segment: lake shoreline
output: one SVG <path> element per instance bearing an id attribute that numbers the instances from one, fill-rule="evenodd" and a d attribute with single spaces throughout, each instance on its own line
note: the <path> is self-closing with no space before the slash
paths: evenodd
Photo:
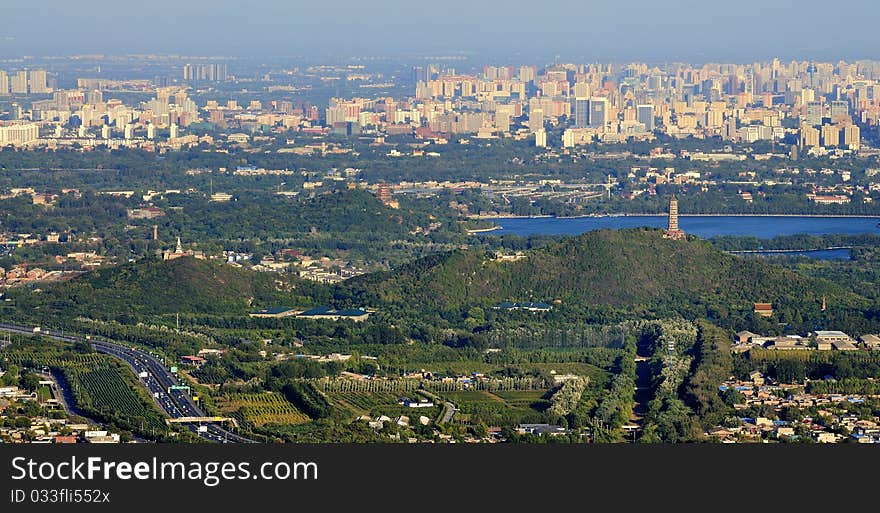
<path id="1" fill-rule="evenodd" d="M 880 235 L 880 227 L 877 216 L 847 216 L 843 215 L 831 216 L 812 215 L 808 216 L 775 214 L 759 215 L 734 215 L 686 214 L 679 216 L 679 228 L 689 234 L 705 239 L 717 237 L 753 237 L 759 239 L 772 239 L 779 236 L 806 235 L 850 235 L 867 234 Z M 491 223 L 502 228 L 484 232 L 480 235 L 491 236 L 513 235 L 525 237 L 536 236 L 576 236 L 589 231 L 604 229 L 628 229 L 644 227 L 664 230 L 667 226 L 667 215 L 611 215 L 607 216 L 586 216 L 574 218 L 500 218 Z"/>
<path id="2" fill-rule="evenodd" d="M 621 217 L 667 217 L 668 213 L 612 213 L 610 214 L 588 214 L 576 216 L 529 215 L 503 215 L 481 216 L 480 215 L 470 216 L 471 219 L 501 220 L 508 219 L 579 219 Z M 880 215 L 818 214 L 763 214 L 711 213 L 679 213 L 679 218 L 688 217 L 777 217 L 782 218 L 791 217 L 814 218 L 846 218 L 869 219 L 880 219 Z"/>

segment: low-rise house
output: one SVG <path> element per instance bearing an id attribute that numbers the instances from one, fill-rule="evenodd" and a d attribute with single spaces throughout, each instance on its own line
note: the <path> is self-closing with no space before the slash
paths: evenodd
<path id="1" fill-rule="evenodd" d="M 876 350 L 880 350 L 880 336 L 872 334 L 865 334 L 860 337 L 860 341 L 863 345 L 869 349 Z"/>
<path id="2" fill-rule="evenodd" d="M 813 433 L 814 440 L 818 443 L 837 443 L 838 439 L 838 435 L 834 433 L 825 431 L 818 431 Z"/>
<path id="3" fill-rule="evenodd" d="M 180 356 L 180 362 L 183 364 L 195 365 L 193 366 L 199 367 L 208 361 L 203 357 L 191 355 Z"/>
<path id="4" fill-rule="evenodd" d="M 284 317 L 301 313 L 303 311 L 287 307 L 269 307 L 247 314 L 251 317 L 264 317 L 273 318 Z"/>
<path id="5" fill-rule="evenodd" d="M 747 344 L 751 342 L 752 338 L 758 336 L 752 332 L 746 331 L 741 331 L 736 334 L 736 343 L 741 344 Z"/>
<path id="6" fill-rule="evenodd" d="M 777 437 L 782 438 L 791 438 L 795 436 L 795 432 L 793 427 L 787 426 L 777 426 L 775 429 L 775 433 Z"/>
<path id="7" fill-rule="evenodd" d="M 506 311 L 523 310 L 533 312 L 546 312 L 552 310 L 552 305 L 541 302 L 502 302 L 492 308 Z"/>
<path id="8" fill-rule="evenodd" d="M 296 315 L 298 318 L 316 319 L 339 320 L 343 319 L 358 322 L 364 321 L 369 317 L 370 313 L 363 308 L 337 310 L 326 307 L 318 307 L 307 310 Z"/>
<path id="9" fill-rule="evenodd" d="M 835 350 L 852 350 L 856 349 L 853 339 L 844 332 L 831 330 L 821 330 L 813 332 L 813 335 L 818 343 L 829 343 Z"/>
<path id="10" fill-rule="evenodd" d="M 563 435 L 568 433 L 567 429 L 560 426 L 545 424 L 519 424 L 516 431 L 521 434 L 534 434 L 538 435 L 543 434 L 548 434 L 554 436 Z"/>

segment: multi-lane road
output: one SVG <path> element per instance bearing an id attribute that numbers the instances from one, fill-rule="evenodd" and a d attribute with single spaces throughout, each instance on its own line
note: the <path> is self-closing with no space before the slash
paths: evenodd
<path id="1" fill-rule="evenodd" d="M 153 354 L 102 339 L 91 338 L 89 341 L 97 352 L 109 355 L 121 360 L 130 366 L 160 408 L 171 418 L 194 417 L 205 417 L 206 415 L 185 390 L 172 388 L 183 384 Z M 204 423 L 201 428 L 194 424 L 188 424 L 189 428 L 201 437 L 211 441 L 222 443 L 253 443 L 253 441 L 232 432 L 216 424 Z M 0 331 L 31 335 L 38 335 L 69 342 L 84 340 L 80 337 L 53 330 L 41 329 L 39 333 L 34 333 L 34 328 L 10 324 L 0 323 Z"/>

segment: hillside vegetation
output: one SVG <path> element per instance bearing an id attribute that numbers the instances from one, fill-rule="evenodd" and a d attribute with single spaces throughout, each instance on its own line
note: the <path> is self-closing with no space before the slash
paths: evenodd
<path id="1" fill-rule="evenodd" d="M 770 302 L 793 321 L 812 313 L 818 314 L 823 296 L 838 308 L 858 310 L 869 307 L 866 299 L 831 282 L 807 277 L 760 260 L 737 257 L 715 249 L 710 243 L 693 237 L 677 241 L 662 238 L 660 229 L 629 229 L 594 231 L 531 251 L 525 259 L 511 262 L 495 261 L 492 255 L 474 251 L 456 251 L 420 259 L 389 273 L 372 274 L 349 282 L 345 287 L 353 301 L 404 311 L 418 307 L 424 310 L 454 311 L 475 306 L 492 306 L 501 301 L 538 301 L 554 304 L 556 310 L 575 311 L 586 307 L 607 308 L 631 312 L 652 312 L 658 315 L 676 313 L 689 317 L 705 316 L 722 319 L 734 313 L 751 312 L 755 302 Z"/>
<path id="2" fill-rule="evenodd" d="M 256 272 L 191 257 L 185 257 L 165 262 L 154 258 L 90 272 L 67 282 L 46 286 L 41 293 L 32 293 L 27 288 L 16 292 L 16 300 L 19 307 L 48 309 L 69 316 L 81 315 L 93 317 L 114 316 L 122 314 L 141 315 L 158 315 L 172 313 L 240 313 L 257 306 L 304 303 L 309 300 L 301 296 L 310 284 L 282 275 Z"/>

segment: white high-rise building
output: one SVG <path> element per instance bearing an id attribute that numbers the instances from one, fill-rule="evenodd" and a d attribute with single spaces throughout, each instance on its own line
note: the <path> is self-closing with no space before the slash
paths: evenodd
<path id="1" fill-rule="evenodd" d="M 12 94 L 17 94 L 26 95 L 28 92 L 28 87 L 27 70 L 21 70 L 11 77 L 11 90 Z"/>
<path id="2" fill-rule="evenodd" d="M 535 141 L 536 147 L 543 148 L 547 147 L 547 135 L 545 129 L 541 128 L 535 132 Z"/>
<path id="3" fill-rule="evenodd" d="M 9 94 L 9 79 L 6 71 L 0 70 L 0 96 Z"/>
<path id="4" fill-rule="evenodd" d="M 47 94 L 51 92 L 51 88 L 48 88 L 46 70 L 31 70 L 29 73 L 29 90 L 31 94 Z"/>
<path id="5" fill-rule="evenodd" d="M 179 135 L 178 130 L 178 126 L 175 122 L 170 125 L 170 133 L 169 135 L 170 139 L 177 139 Z"/>
<path id="6" fill-rule="evenodd" d="M 12 145 L 14 146 L 27 144 L 36 141 L 39 137 L 39 125 L 35 124 L 19 124 L 0 127 L 0 146 Z"/>
<path id="7" fill-rule="evenodd" d="M 131 124 L 126 124 L 124 128 L 124 139 L 129 140 L 133 138 L 133 125 Z"/>
<path id="8" fill-rule="evenodd" d="M 106 124 L 102 126 L 101 131 L 101 137 L 104 139 L 110 139 L 111 133 L 111 131 L 110 126 Z"/>
<path id="9" fill-rule="evenodd" d="M 151 123 L 147 125 L 147 138 L 152 141 L 155 137 L 155 126 Z"/>

